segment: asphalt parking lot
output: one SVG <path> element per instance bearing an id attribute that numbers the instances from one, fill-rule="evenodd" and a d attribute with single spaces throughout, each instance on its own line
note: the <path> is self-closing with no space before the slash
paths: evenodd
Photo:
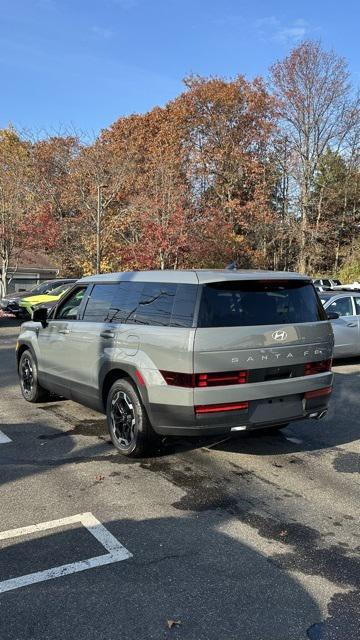
<path id="1" fill-rule="evenodd" d="M 241 434 L 235 438 L 180 439 L 165 441 L 157 456 L 150 459 L 125 460 L 110 445 L 103 417 L 69 401 L 58 400 L 41 405 L 29 405 L 21 398 L 15 370 L 14 349 L 18 327 L 7 318 L 0 321 L 0 640 L 119 640 L 206 640 L 352 640 L 360 637 L 360 531 L 359 527 L 360 413 L 360 361 L 335 363 L 335 391 L 326 420 L 294 423 L 281 433 L 272 435 Z"/>

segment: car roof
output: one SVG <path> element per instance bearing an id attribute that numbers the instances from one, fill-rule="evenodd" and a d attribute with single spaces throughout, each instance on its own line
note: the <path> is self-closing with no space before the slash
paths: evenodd
<path id="1" fill-rule="evenodd" d="M 318 292 L 319 297 L 321 298 L 325 298 L 328 300 L 333 298 L 344 297 L 354 295 L 352 294 L 357 292 L 355 291 L 356 292 L 349 290 L 342 290 L 340 291 L 332 291 Z"/>
<path id="2" fill-rule="evenodd" d="M 256 280 L 281 280 L 298 279 L 312 281 L 309 277 L 293 272 L 270 271 L 256 270 L 235 270 L 219 269 L 207 270 L 194 269 L 190 270 L 162 270 L 144 271 L 124 272 L 101 274 L 85 277 L 79 280 L 79 283 L 104 283 L 125 281 L 179 283 L 200 284 L 223 281 Z"/>
<path id="3" fill-rule="evenodd" d="M 61 283 L 72 282 L 76 282 L 76 278 L 55 278 L 53 279 L 41 281 L 37 286 L 45 285 L 53 283 L 59 283 L 59 287 Z"/>

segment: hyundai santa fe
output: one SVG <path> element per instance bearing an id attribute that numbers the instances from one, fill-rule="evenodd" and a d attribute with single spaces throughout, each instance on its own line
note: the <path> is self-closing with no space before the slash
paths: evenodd
<path id="1" fill-rule="evenodd" d="M 325 414 L 332 388 L 331 362 L 333 347 L 333 333 L 331 325 L 310 279 L 294 273 L 255 271 L 188 270 L 116 273 L 83 278 L 65 294 L 50 313 L 45 309 L 35 309 L 32 321 L 22 325 L 17 347 L 17 361 L 22 394 L 28 402 L 44 401 L 49 394 L 58 394 L 105 413 L 112 442 L 121 453 L 130 456 L 146 455 L 158 435 L 203 435 L 255 429 L 280 429 L 293 420 L 321 417 Z"/>

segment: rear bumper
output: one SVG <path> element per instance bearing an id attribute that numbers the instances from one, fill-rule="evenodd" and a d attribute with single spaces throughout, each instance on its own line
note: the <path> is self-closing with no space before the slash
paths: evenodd
<path id="1" fill-rule="evenodd" d="M 289 396 L 250 401 L 247 410 L 239 410 L 196 415 L 193 407 L 154 404 L 149 407 L 149 416 L 155 431 L 163 435 L 179 435 L 194 436 L 229 433 L 233 430 L 254 430 L 303 419 L 320 417 L 327 409 L 330 395 L 317 397 L 306 400 L 303 393 Z"/>

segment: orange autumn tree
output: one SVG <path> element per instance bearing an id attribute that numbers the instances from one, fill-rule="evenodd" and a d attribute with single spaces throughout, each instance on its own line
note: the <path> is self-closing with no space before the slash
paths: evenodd
<path id="1" fill-rule="evenodd" d="M 130 268 L 175 268 L 183 263 L 184 258 L 191 249 L 191 213 L 189 187 L 186 177 L 186 167 L 184 162 L 181 121 L 175 105 L 171 104 L 162 109 L 158 108 L 145 115 L 119 119 L 103 136 L 112 156 L 121 165 L 130 150 L 132 165 L 113 211 L 113 219 L 117 221 L 114 230 L 114 251 L 118 250 L 118 257 L 122 264 Z"/>
<path id="2" fill-rule="evenodd" d="M 258 265 L 267 261 L 273 233 L 271 226 L 275 219 L 271 206 L 272 176 L 269 166 L 269 146 L 274 127 L 273 102 L 261 80 L 247 81 L 242 75 L 228 82 L 220 78 L 209 78 L 191 77 L 186 80 L 188 91 L 180 98 L 185 104 L 187 135 L 186 143 L 189 161 L 189 172 L 193 185 L 197 214 L 204 231 L 205 237 L 211 235 L 218 254 L 217 260 L 231 256 L 240 266 Z M 212 216 L 210 226 L 206 218 L 209 212 L 216 212 L 216 220 Z M 221 239 L 226 242 L 222 247 Z"/>
<path id="3" fill-rule="evenodd" d="M 163 108 L 157 108 L 146 115 L 119 119 L 102 137 L 112 158 L 120 165 L 130 154 L 132 165 L 112 212 L 114 222 L 111 249 L 112 255 L 118 253 L 118 262 L 124 268 L 173 268 L 198 265 L 209 266 L 223 266 L 226 261 L 235 258 L 242 264 L 250 259 L 256 264 L 267 259 L 271 240 L 271 226 L 274 215 L 270 207 L 272 178 L 268 160 L 268 145 L 273 130 L 272 101 L 259 79 L 250 84 L 242 77 L 228 82 L 218 79 L 189 78 L 186 82 L 187 90 L 178 98 Z"/>
<path id="4" fill-rule="evenodd" d="M 24 252 L 47 251 L 54 248 L 57 240 L 58 228 L 52 217 L 51 212 L 42 199 L 37 198 L 35 186 L 37 179 L 33 156 L 34 150 L 32 143 L 28 140 L 24 140 L 12 127 L 0 131 L 0 267 L 1 271 L 0 290 L 0 297 L 6 294 L 10 268 L 12 273 L 16 270 L 18 264 Z"/>

